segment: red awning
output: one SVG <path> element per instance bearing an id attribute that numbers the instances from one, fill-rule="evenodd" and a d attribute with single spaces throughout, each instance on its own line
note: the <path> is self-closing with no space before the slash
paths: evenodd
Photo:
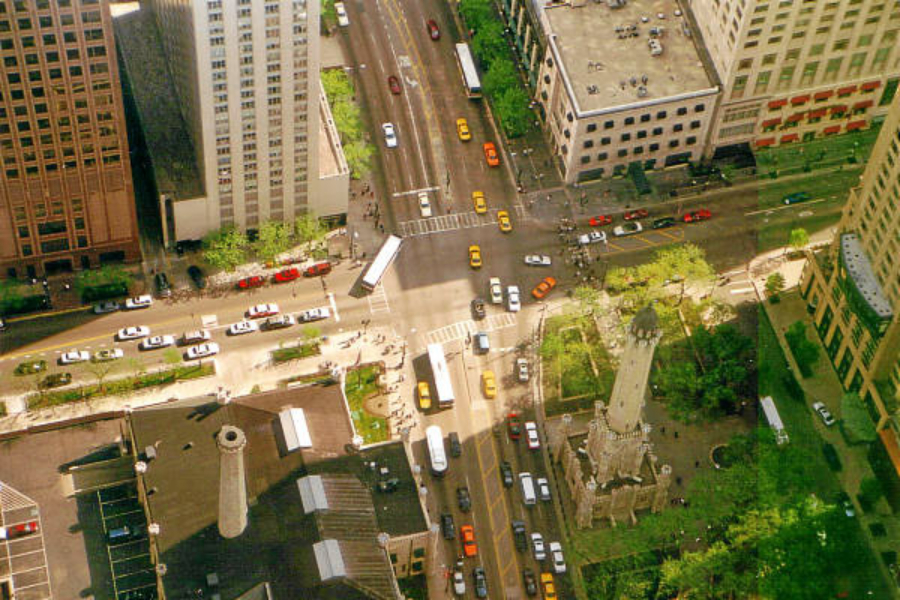
<path id="1" fill-rule="evenodd" d="M 789 134 L 788 134 L 781 137 L 781 143 L 786 143 L 795 141 L 799 139 L 799 134 L 793 133 Z"/>
<path id="2" fill-rule="evenodd" d="M 828 91 L 818 92 L 814 94 L 813 98 L 817 101 L 827 99 L 831 97 L 834 93 L 833 89 Z"/>
<path id="3" fill-rule="evenodd" d="M 868 108 L 874 105 L 874 100 L 866 100 L 864 101 L 858 102 L 853 105 L 853 110 L 858 110 Z"/>
<path id="4" fill-rule="evenodd" d="M 803 112 L 799 112 L 801 113 L 795 113 L 791 115 L 787 118 L 787 123 L 792 123 L 801 121 L 804 117 L 805 113 Z"/>
<path id="5" fill-rule="evenodd" d="M 777 118 L 769 119 L 762 122 L 762 126 L 763 128 L 772 127 L 777 125 L 781 123 L 782 119 L 779 117 Z"/>
<path id="6" fill-rule="evenodd" d="M 838 95 L 845 95 L 850 94 L 856 91 L 857 87 L 857 86 L 853 85 L 851 86 L 846 86 L 838 89 L 837 92 Z"/>
<path id="7" fill-rule="evenodd" d="M 756 142 L 756 146 L 759 147 L 764 147 L 773 145 L 775 142 L 775 138 L 773 137 L 769 137 L 771 138 L 766 138 L 757 140 Z"/>
<path id="8" fill-rule="evenodd" d="M 822 131 L 827 135 L 830 134 L 840 133 L 841 126 L 839 125 L 832 125 L 827 127 Z"/>
<path id="9" fill-rule="evenodd" d="M 900 476 L 900 445 L 899 445 L 895 434 L 890 427 L 886 427 L 878 432 L 880 438 L 890 459 L 893 464 L 898 476 Z"/>
<path id="10" fill-rule="evenodd" d="M 837 114 L 841 113 L 846 112 L 846 111 L 848 107 L 845 105 L 836 105 L 831 108 L 831 114 Z"/>
<path id="11" fill-rule="evenodd" d="M 768 104 L 768 108 L 771 109 L 775 109 L 780 108 L 786 105 L 787 104 L 787 100 L 785 99 L 781 99 L 783 100 L 774 100 L 769 102 Z"/>
<path id="12" fill-rule="evenodd" d="M 867 122 L 864 120 L 859 120 L 861 121 L 856 121 L 848 123 L 846 127 L 847 131 L 851 131 L 855 130 L 860 129 L 866 126 Z"/>
<path id="13" fill-rule="evenodd" d="M 863 91 L 868 91 L 876 89 L 881 86 L 881 81 L 871 81 L 873 82 L 868 82 L 861 85 L 860 88 Z"/>
<path id="14" fill-rule="evenodd" d="M 810 94 L 805 94 L 803 95 L 797 96 L 791 99 L 791 105 L 800 105 L 808 102 L 810 98 Z"/>
<path id="15" fill-rule="evenodd" d="M 811 110 L 807 115 L 809 119 L 817 118 L 821 118 L 827 114 L 827 108 L 820 108 L 822 109 Z"/>

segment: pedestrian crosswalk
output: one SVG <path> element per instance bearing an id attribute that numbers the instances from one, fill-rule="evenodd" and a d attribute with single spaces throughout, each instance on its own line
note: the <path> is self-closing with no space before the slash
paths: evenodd
<path id="1" fill-rule="evenodd" d="M 514 325 L 516 321 L 515 314 L 506 312 L 488 317 L 485 321 L 477 323 L 472 320 L 460 321 L 431 331 L 425 334 L 425 344 L 438 343 L 443 344 L 449 342 L 465 338 L 480 331 L 489 332 L 505 328 Z"/>
<path id="2" fill-rule="evenodd" d="M 386 293 L 383 284 L 379 283 L 367 297 L 371 314 L 385 313 L 389 313 L 390 309 Z"/>
<path id="3" fill-rule="evenodd" d="M 497 222 L 497 209 L 483 215 L 479 215 L 473 211 L 443 215 L 439 215 L 429 218 L 400 222 L 398 225 L 400 236 L 405 237 L 427 235 L 449 231 L 487 226 L 491 225 L 496 226 Z M 517 220 L 522 221 L 532 219 L 525 207 L 518 203 L 513 207 Z"/>

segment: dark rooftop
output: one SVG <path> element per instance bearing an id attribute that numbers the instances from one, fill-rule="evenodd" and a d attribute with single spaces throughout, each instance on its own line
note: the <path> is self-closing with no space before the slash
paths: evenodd
<path id="1" fill-rule="evenodd" d="M 123 79 L 128 81 L 139 115 L 140 122 L 152 164 L 158 193 L 170 195 L 175 201 L 204 196 L 204 184 L 198 169 L 192 140 L 179 108 L 179 101 L 165 60 L 157 27 L 150 11 L 131 3 L 114 12 L 114 32 L 124 74 Z"/>

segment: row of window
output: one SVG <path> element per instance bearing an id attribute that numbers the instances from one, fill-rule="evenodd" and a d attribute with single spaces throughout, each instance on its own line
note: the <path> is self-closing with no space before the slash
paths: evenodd
<path id="1" fill-rule="evenodd" d="M 67 238 L 45 241 L 40 243 L 41 251 L 44 254 L 66 251 L 70 249 L 70 244 Z M 21 244 L 21 252 L 23 256 L 33 256 L 32 244 Z M 89 245 L 87 236 L 77 236 L 77 248 L 85 248 Z"/>
<path id="2" fill-rule="evenodd" d="M 627 142 L 632 140 L 632 132 L 625 132 L 620 134 L 620 142 Z M 640 130 L 635 133 L 635 139 L 644 139 L 648 137 L 648 130 Z M 664 134 L 664 127 L 657 127 L 650 130 L 650 135 L 656 136 Z M 672 126 L 672 132 L 682 132 L 684 129 L 684 123 L 677 123 Z M 695 120 L 689 124 L 691 130 L 695 130 L 701 128 L 701 121 Z M 611 137 L 603 137 L 599 139 L 600 145 L 607 145 L 611 144 Z M 594 140 L 585 140 L 583 143 L 583 148 L 590 148 L 594 146 Z"/>
<path id="3" fill-rule="evenodd" d="M 57 172 L 61 166 L 57 163 L 53 162 L 45 162 L 40 165 L 26 166 L 24 170 L 25 176 L 36 176 L 40 174 L 40 168 L 47 172 Z M 115 153 L 114 155 L 104 156 L 100 162 L 104 165 L 115 165 L 121 163 L 121 156 Z M 7 179 L 18 179 L 22 174 L 19 168 L 5 169 L 5 175 Z M 98 165 L 98 159 L 93 157 L 89 157 L 82 160 L 84 166 L 90 168 L 94 167 Z M 61 165 L 64 169 L 77 167 L 79 162 L 75 160 L 66 161 Z"/>
<path id="4" fill-rule="evenodd" d="M 626 126 L 634 125 L 636 121 L 635 117 L 631 116 L 623 118 L 622 124 Z M 655 115 L 657 120 L 667 119 L 668 115 L 668 111 L 664 110 L 660 110 Z M 603 124 L 603 129 L 613 129 L 616 125 L 615 120 L 606 120 Z M 651 113 L 646 113 L 639 116 L 639 122 L 644 123 L 650 121 L 652 117 Z M 675 113 L 677 116 L 683 116 L 688 114 L 688 107 L 679 107 Z M 597 131 L 597 123 L 588 123 L 585 130 L 589 133 Z M 705 104 L 698 104 L 694 106 L 694 113 L 700 113 L 705 111 Z"/>
<path id="5" fill-rule="evenodd" d="M 0 14 L 5 14 L 8 12 L 29 12 L 33 5 L 38 11 L 50 9 L 49 0 L 36 0 L 32 3 L 25 0 L 12 0 L 12 2 L 0 2 Z M 72 0 L 56 0 L 57 7 L 62 8 L 68 8 L 72 6 Z M 99 0 L 80 0 L 79 3 L 82 6 L 89 6 L 99 4 Z"/>
<path id="6" fill-rule="evenodd" d="M 19 18 L 14 21 L 4 19 L 0 19 L 0 33 L 13 31 L 12 25 L 15 23 L 17 32 L 29 31 L 34 29 L 34 24 L 31 18 Z M 92 10 L 90 11 L 84 11 L 80 13 L 82 24 L 101 23 L 101 14 L 99 10 Z M 62 14 L 60 17 L 60 25 L 67 26 L 71 26 L 75 25 L 74 14 Z M 49 28 L 53 26 L 51 17 L 39 17 L 38 28 Z"/>
<path id="7" fill-rule="evenodd" d="M 617 158 L 623 158 L 629 156 L 629 154 L 637 156 L 644 154 L 645 150 L 644 146 L 636 146 L 630 149 L 625 148 L 619 149 L 616 153 Z M 658 143 L 652 143 L 647 146 L 646 150 L 650 153 L 659 151 L 662 146 Z M 667 145 L 669 149 L 679 148 L 681 144 L 680 140 L 675 139 L 669 141 Z M 698 139 L 694 136 L 688 136 L 685 140 L 685 145 L 690 146 L 696 145 Z M 607 161 L 610 155 L 606 152 L 601 152 L 596 156 L 596 160 L 600 162 Z M 581 155 L 580 160 L 581 164 L 589 164 L 592 160 L 592 155 Z"/>

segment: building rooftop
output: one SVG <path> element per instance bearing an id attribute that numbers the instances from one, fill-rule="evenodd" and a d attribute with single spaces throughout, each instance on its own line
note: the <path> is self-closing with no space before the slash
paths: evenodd
<path id="1" fill-rule="evenodd" d="M 550 44 L 576 103 L 579 113 L 616 110 L 625 105 L 640 103 L 654 104 L 674 97 L 713 93 L 715 89 L 695 47 L 687 21 L 684 16 L 676 16 L 679 6 L 676 0 L 630 0 L 619 8 L 610 8 L 609 3 L 585 0 L 563 3 L 535 0 L 550 38 Z M 660 44 L 662 51 L 655 57 L 651 52 L 651 42 Z"/>
<path id="2" fill-rule="evenodd" d="M 348 166 L 344 157 L 339 135 L 335 125 L 324 89 L 320 84 L 321 95 L 320 100 L 319 139 L 319 178 L 325 178 L 340 175 L 348 171 Z"/>
<path id="3" fill-rule="evenodd" d="M 859 237 L 855 234 L 842 234 L 841 239 L 841 254 L 842 262 L 851 280 L 865 301 L 879 319 L 890 319 L 894 314 L 889 300 L 885 294 L 881 285 L 872 268 L 871 263 L 860 241 Z"/>
<path id="4" fill-rule="evenodd" d="M 204 195 L 204 184 L 199 172 L 192 140 L 179 108 L 179 101 L 167 65 L 156 24 L 149 10 L 141 8 L 137 2 L 113 4 L 114 32 L 121 62 L 122 79 L 130 89 L 152 165 L 158 193 L 170 195 L 174 201 L 196 198 Z M 126 98 L 126 112 L 130 111 Z"/>

